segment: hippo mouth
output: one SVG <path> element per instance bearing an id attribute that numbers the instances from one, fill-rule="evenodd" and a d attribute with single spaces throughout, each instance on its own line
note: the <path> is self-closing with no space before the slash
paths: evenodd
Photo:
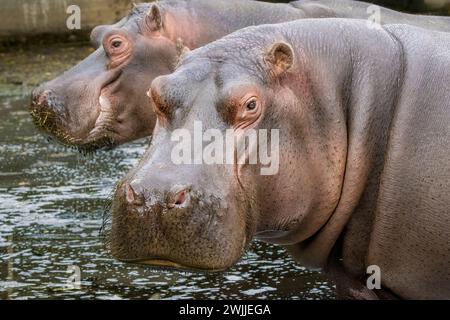
<path id="1" fill-rule="evenodd" d="M 30 114 L 37 128 L 38 128 L 46 135 L 48 139 L 70 148 L 75 148 L 84 153 L 92 152 L 99 149 L 104 149 L 113 148 L 116 144 L 110 130 L 106 130 L 104 125 L 102 125 L 100 130 L 99 128 L 94 128 L 85 139 L 75 137 L 69 132 L 63 129 L 63 124 L 55 112 L 45 107 L 40 107 L 33 106 L 30 112 Z"/>
<path id="2" fill-rule="evenodd" d="M 46 135 L 49 140 L 53 140 L 65 146 L 70 147 L 77 147 L 83 150 L 83 140 L 79 138 L 74 137 L 67 131 L 63 129 L 63 124 L 59 117 L 53 109 L 46 103 L 41 101 L 37 102 L 33 101 L 30 108 L 30 114 L 36 127 L 42 131 Z"/>
<path id="3" fill-rule="evenodd" d="M 120 134 L 114 130 L 115 117 L 110 103 L 108 99 L 101 93 L 98 99 L 98 108 L 99 112 L 94 125 L 87 135 L 86 139 L 83 139 L 83 143 L 77 145 L 78 148 L 86 149 L 87 148 L 92 150 L 101 149 L 109 149 L 115 147 L 117 143 L 115 138 L 121 138 Z"/>
<path id="4" fill-rule="evenodd" d="M 153 258 L 149 259 L 119 259 L 120 261 L 128 263 L 132 263 L 142 265 L 150 266 L 157 269 L 174 269 L 189 272 L 205 272 L 209 273 L 222 272 L 226 270 L 226 268 L 219 268 L 215 269 L 207 268 L 203 268 L 196 266 L 190 266 L 175 262 L 168 259 L 158 258 Z"/>
<path id="5" fill-rule="evenodd" d="M 40 99 L 31 101 L 30 114 L 36 126 L 47 136 L 49 140 L 53 140 L 67 147 L 74 148 L 86 153 L 101 149 L 111 149 L 117 145 L 117 138 L 121 139 L 121 135 L 113 129 L 115 120 L 114 113 L 108 99 L 102 93 L 106 87 L 113 85 L 119 78 L 122 72 L 109 73 L 99 91 L 97 101 L 95 108 L 98 110 L 93 127 L 84 138 L 77 137 L 65 128 L 64 116 L 62 116 L 55 111 L 55 107 L 53 107 L 45 100 Z M 61 105 L 56 109 L 61 110 Z"/>
<path id="6" fill-rule="evenodd" d="M 159 270 L 164 269 L 184 271 L 189 272 L 212 273 L 223 272 L 230 268 L 237 263 L 241 256 L 243 256 L 247 247 L 248 247 L 251 238 L 245 236 L 242 242 L 242 249 L 241 247 L 239 258 L 232 263 L 228 265 L 222 266 L 213 266 L 209 267 L 205 266 L 204 267 L 194 264 L 187 263 L 177 262 L 172 259 L 168 258 L 164 255 L 161 256 L 159 255 L 147 258 L 128 258 L 120 257 L 116 256 L 116 259 L 125 263 L 129 263 L 148 266 L 153 269 Z"/>
<path id="7" fill-rule="evenodd" d="M 117 138 L 119 139 L 124 138 L 113 128 L 116 121 L 115 113 L 111 103 L 106 94 L 104 89 L 114 86 L 118 81 L 122 73 L 120 69 L 115 72 L 112 75 L 104 84 L 100 90 L 97 101 L 97 107 L 98 112 L 93 127 L 89 132 L 84 140 L 84 145 L 92 147 L 95 149 L 109 149 L 115 147 L 117 144 Z M 114 87 L 109 90 L 114 92 Z"/>

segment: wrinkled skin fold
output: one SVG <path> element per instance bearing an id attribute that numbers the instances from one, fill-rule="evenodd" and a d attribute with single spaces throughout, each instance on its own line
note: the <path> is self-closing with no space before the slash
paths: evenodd
<path id="1" fill-rule="evenodd" d="M 54 79 L 34 89 L 30 111 L 38 127 L 61 143 L 84 150 L 92 150 L 111 147 L 150 135 L 154 127 L 156 119 L 152 101 L 148 99 L 145 94 L 153 79 L 158 76 L 171 73 L 174 69 L 183 47 L 194 49 L 247 26 L 288 21 L 296 19 L 338 17 L 367 19 L 370 14 L 367 9 L 371 4 L 352 1 L 295 1 L 288 4 L 277 4 L 243 0 L 168 0 L 150 4 L 141 4 L 136 6 L 127 17 L 115 24 L 96 27 L 92 32 L 91 39 L 96 51 L 76 66 Z M 380 23 L 404 23 L 442 31 L 450 31 L 450 17 L 417 16 L 401 13 L 380 7 Z"/>
<path id="2" fill-rule="evenodd" d="M 337 19 L 317 19 L 247 28 L 184 55 L 174 73 L 156 78 L 149 89 L 158 118 L 152 143 L 141 161 L 118 185 L 113 204 L 111 243 L 112 254 L 120 260 L 204 270 L 223 270 L 233 265 L 243 253 L 248 242 L 255 237 L 268 242 L 285 246 L 301 264 L 339 276 L 338 291 L 341 296 L 363 299 L 394 297 L 412 299 L 450 298 L 450 212 L 450 167 L 449 162 L 450 124 L 450 98 L 447 84 L 450 80 L 450 35 L 404 25 L 389 25 L 382 28 L 369 28 L 364 21 Z M 280 130 L 279 171 L 272 175 L 260 175 L 261 164 L 174 164 L 171 151 L 174 147 L 173 134 L 178 128 L 192 133 L 196 121 L 201 121 L 205 129 L 215 129 L 224 134 L 227 129 L 235 129 L 235 135 L 249 130 L 276 129 Z M 366 267 L 377 264 L 381 271 L 381 290 L 368 290 L 365 284 Z"/>

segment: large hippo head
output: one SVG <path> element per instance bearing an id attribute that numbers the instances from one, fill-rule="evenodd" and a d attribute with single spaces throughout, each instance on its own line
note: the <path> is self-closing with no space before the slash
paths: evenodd
<path id="1" fill-rule="evenodd" d="M 162 74 L 167 74 L 173 69 L 177 55 L 177 40 L 170 38 L 173 24 L 159 5 L 142 4 L 135 7 L 128 16 L 116 24 L 99 26 L 92 31 L 91 40 L 97 50 L 73 68 L 53 80 L 43 84 L 33 92 L 32 103 L 30 111 L 38 126 L 51 135 L 56 137 L 62 143 L 88 150 L 122 143 L 151 134 L 156 119 L 153 113 L 150 100 L 146 99 L 145 93 L 153 78 Z"/>
<path id="2" fill-rule="evenodd" d="M 234 264 L 241 256 L 250 240 L 255 236 L 272 243 L 293 245 L 316 234 L 330 217 L 338 202 L 342 186 L 346 154 L 346 135 L 344 113 L 336 96 L 342 90 L 328 84 L 325 70 L 340 68 L 331 60 L 317 71 L 313 69 L 317 59 L 308 55 L 273 26 L 249 28 L 186 54 L 173 74 L 161 76 L 154 80 L 148 93 L 154 101 L 157 120 L 151 144 L 140 164 L 118 184 L 113 203 L 111 235 L 111 249 L 114 256 L 123 261 L 206 270 L 223 270 Z M 332 97 L 338 102 L 330 105 Z"/>

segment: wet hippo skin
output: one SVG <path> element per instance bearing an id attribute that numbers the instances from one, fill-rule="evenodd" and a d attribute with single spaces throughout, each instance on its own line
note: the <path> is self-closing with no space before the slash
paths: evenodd
<path id="1" fill-rule="evenodd" d="M 341 19 L 316 19 L 247 28 L 183 55 L 175 72 L 154 79 L 149 93 L 155 103 L 158 117 L 151 144 L 141 162 L 118 184 L 113 203 L 111 246 L 113 255 L 120 260 L 190 269 L 223 270 L 235 264 L 252 238 L 285 246 L 302 265 L 323 270 L 336 278 L 339 296 L 363 299 L 394 297 L 410 299 L 450 299 L 450 90 L 450 34 L 404 25 L 387 25 L 382 28 L 370 28 L 364 21 Z M 259 164 L 210 165 L 174 164 L 172 151 L 176 143 L 172 138 L 176 129 L 193 130 L 196 121 L 201 121 L 204 129 L 216 129 L 223 133 L 233 128 L 236 136 L 251 129 L 279 129 L 279 171 L 272 175 L 261 175 Z M 370 290 L 366 287 L 367 269 L 371 264 L 380 267 L 381 290 Z"/>
<path id="2" fill-rule="evenodd" d="M 288 4 L 277 4 L 243 0 L 168 0 L 150 4 L 137 5 L 129 15 L 116 24 L 96 27 L 91 34 L 93 45 L 98 49 L 79 64 L 53 80 L 42 85 L 34 91 L 30 111 L 37 125 L 45 132 L 61 143 L 84 150 L 94 150 L 99 148 L 110 147 L 150 135 L 156 120 L 153 103 L 144 95 L 154 77 L 172 72 L 177 62 L 178 51 L 183 45 L 193 49 L 206 44 L 234 31 L 248 26 L 307 18 L 345 17 L 367 19 L 373 13 L 366 11 L 370 4 L 353 1 L 295 1 Z M 380 7 L 380 23 L 405 23 L 438 30 L 450 30 L 450 18 L 404 14 Z"/>

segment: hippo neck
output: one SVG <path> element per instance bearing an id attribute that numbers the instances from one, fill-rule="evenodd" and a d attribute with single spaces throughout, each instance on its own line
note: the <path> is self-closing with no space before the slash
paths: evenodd
<path id="1" fill-rule="evenodd" d="M 335 81 L 335 79 L 346 79 L 346 93 L 342 100 L 331 104 L 343 107 L 347 137 L 347 155 L 340 199 L 336 207 L 325 224 L 310 238 L 288 247 L 298 260 L 305 265 L 317 268 L 326 267 L 332 251 L 338 252 L 340 258 L 344 259 L 343 264 L 354 273 L 359 273 L 363 270 L 369 244 L 378 194 L 380 176 L 383 169 L 388 139 L 388 134 L 395 110 L 396 102 L 403 72 L 403 58 L 401 44 L 383 30 L 369 31 L 367 37 L 358 35 L 360 30 L 352 30 L 355 35 L 351 36 L 352 31 L 350 27 L 346 38 L 347 56 L 337 59 L 342 67 L 335 71 L 342 73 L 323 81 Z M 343 89 L 330 82 L 324 86 L 330 92 Z M 322 59 L 328 60 L 328 65 L 332 65 L 332 61 L 336 61 L 336 56 L 328 56 Z M 315 88 L 315 94 L 328 94 L 319 88 Z M 333 43 L 331 31 L 327 36 L 329 43 Z M 354 261 L 351 257 L 358 257 L 359 261 Z M 380 45 L 373 47 L 373 42 Z"/>
<path id="2" fill-rule="evenodd" d="M 176 8 L 168 6 L 164 9 L 165 31 L 164 35 L 174 43 L 181 40 L 183 44 L 190 49 L 194 49 L 214 40 L 214 38 L 210 38 L 216 33 L 215 29 L 218 27 L 216 26 L 209 28 L 204 28 L 201 21 L 195 14 L 195 10 L 188 10 L 185 8 Z"/>
<path id="3" fill-rule="evenodd" d="M 276 23 L 314 16 L 323 16 L 326 14 L 321 11 L 307 12 L 295 4 L 275 3 L 271 3 L 255 1 L 229 0 L 218 0 L 214 1 L 206 0 L 192 0 L 190 1 L 162 1 L 158 4 L 163 8 L 166 22 L 166 36 L 174 42 L 181 39 L 185 45 L 191 49 L 197 48 L 220 38 L 226 35 L 243 28 L 254 25 Z M 325 16 L 333 16 L 332 11 Z"/>

